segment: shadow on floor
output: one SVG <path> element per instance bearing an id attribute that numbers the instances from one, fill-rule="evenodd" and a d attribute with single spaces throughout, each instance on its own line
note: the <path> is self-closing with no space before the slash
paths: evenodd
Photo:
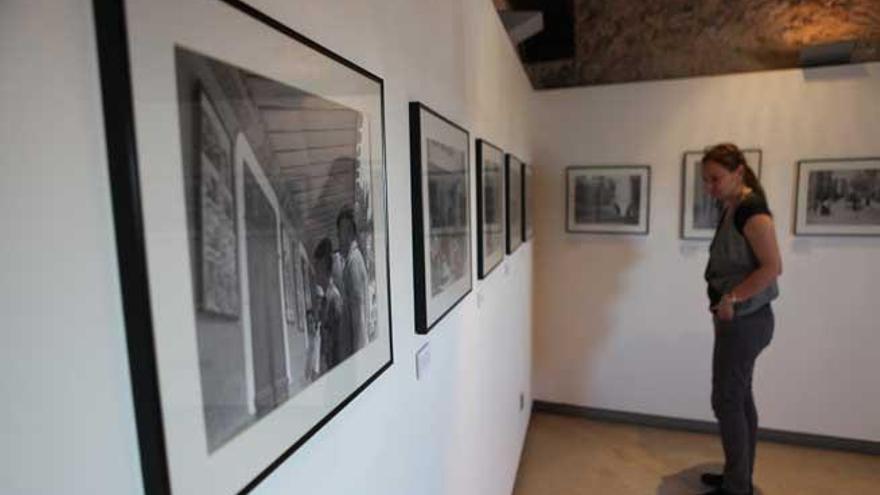
<path id="1" fill-rule="evenodd" d="M 656 491 L 656 495 L 694 495 L 706 493 L 713 488 L 702 484 L 700 480 L 701 474 L 706 472 L 719 473 L 723 471 L 723 465 L 718 463 L 703 463 L 663 477 L 661 482 Z M 754 495 L 763 495 L 762 491 L 757 485 L 754 489 Z"/>

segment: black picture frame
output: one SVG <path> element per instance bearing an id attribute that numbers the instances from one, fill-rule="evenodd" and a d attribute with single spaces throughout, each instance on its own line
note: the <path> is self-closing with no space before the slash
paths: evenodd
<path id="1" fill-rule="evenodd" d="M 476 146 L 477 234 L 477 251 L 478 279 L 484 279 L 502 263 L 506 254 L 506 192 L 505 152 L 485 139 L 476 139 Z M 493 222 L 491 218 L 497 218 L 497 222 Z M 496 233 L 491 230 L 501 230 Z M 490 249 L 493 245 L 498 247 Z"/>
<path id="2" fill-rule="evenodd" d="M 702 190 L 702 184 L 699 174 L 699 164 L 705 152 L 692 150 L 683 152 L 682 161 L 680 207 L 680 228 L 679 235 L 681 240 L 711 240 L 714 236 L 715 231 L 720 214 L 720 206 Z M 755 172 L 760 180 L 762 174 L 763 166 L 763 154 L 760 148 L 745 148 L 741 150 L 745 157 L 748 164 Z M 701 222 L 695 219 L 698 209 L 702 209 L 704 215 L 714 215 L 714 221 L 705 220 Z M 715 204 L 714 212 L 705 211 L 709 204 Z M 698 204 L 706 205 L 702 208 L 698 208 Z"/>
<path id="3" fill-rule="evenodd" d="M 534 170 L 531 164 L 523 163 L 523 211 L 522 215 L 523 221 L 523 242 L 529 242 L 534 236 Z"/>
<path id="4" fill-rule="evenodd" d="M 93 0 L 111 194 L 124 319 L 144 489 L 149 494 L 194 493 L 227 493 L 247 493 L 253 489 L 393 365 L 393 354 L 385 161 L 384 80 L 252 7 L 237 0 L 223 0 L 187 5 L 190 16 L 200 9 L 214 17 L 236 23 L 236 28 L 263 35 L 280 45 L 315 55 L 322 63 L 361 81 L 370 88 L 370 122 L 375 121 L 369 154 L 370 188 L 373 253 L 367 258 L 374 262 L 376 319 L 382 324 L 380 340 L 369 348 L 370 360 L 361 360 L 366 354 L 350 356 L 364 366 L 364 371 L 343 384 L 343 390 L 325 386 L 327 401 L 314 407 L 311 417 L 301 417 L 291 398 L 235 434 L 236 442 L 215 447 L 226 451 L 237 469 L 230 475 L 208 479 L 209 469 L 199 463 L 215 455 L 205 443 L 186 442 L 187 453 L 173 457 L 189 459 L 194 451 L 200 456 L 188 466 L 171 463 L 171 454 L 185 445 L 173 433 L 206 420 L 199 414 L 204 411 L 190 403 L 174 402 L 180 395 L 171 390 L 181 383 L 199 383 L 198 353 L 170 355 L 168 335 L 186 332 L 186 310 L 182 320 L 165 304 L 166 298 L 155 285 L 156 279 L 162 283 L 165 257 L 154 251 L 159 240 L 187 238 L 185 225 L 177 224 L 178 230 L 153 231 L 147 218 L 156 218 L 155 208 L 161 203 L 173 204 L 183 188 L 165 187 L 150 168 L 157 164 L 151 144 L 162 140 L 144 119 L 144 109 L 134 105 L 138 88 L 142 91 L 151 83 L 132 76 L 143 72 L 142 47 L 130 45 L 131 23 L 139 23 L 141 9 L 163 10 L 184 24 L 188 18 L 175 8 L 174 2 L 142 4 L 121 0 Z M 176 75 L 173 69 L 165 74 L 151 66 L 151 76 L 173 88 Z M 180 46 L 178 39 L 161 39 L 161 46 L 168 47 L 166 58 L 174 59 L 174 50 Z M 161 117 L 176 116 L 183 106 L 168 105 Z M 163 137 L 185 131 L 182 120 L 179 129 L 160 128 Z M 194 293 L 189 315 L 202 311 Z M 181 152 L 180 163 L 185 152 L 169 141 L 162 148 Z M 269 445 L 253 439 L 255 434 L 273 438 Z M 205 282 L 192 280 L 185 290 L 195 293 L 194 286 Z M 220 314 L 225 320 L 236 317 L 230 309 Z M 269 415 L 278 415 L 271 425 L 261 420 Z M 189 260 L 186 252 L 180 250 L 175 258 Z M 175 360 L 185 354 L 197 362 Z M 173 321 L 185 323 L 180 327 L 164 326 Z M 193 435 L 209 434 L 196 428 Z M 234 457 L 249 449 L 249 456 Z M 191 332 L 186 340 L 195 341 Z M 277 318 L 287 320 L 286 313 Z M 289 360 L 285 367 L 291 373 Z"/>
<path id="5" fill-rule="evenodd" d="M 797 168 L 793 220 L 793 234 L 800 237 L 880 237 L 880 157 L 860 157 L 805 159 L 797 161 Z"/>
<path id="6" fill-rule="evenodd" d="M 587 166 L 574 165 L 566 167 L 565 178 L 566 220 L 566 232 L 574 234 L 639 235 L 646 236 L 650 233 L 651 167 L 647 165 L 593 165 Z M 579 177 L 594 178 L 603 182 L 615 178 L 619 181 L 629 178 L 632 184 L 632 178 L 638 177 L 638 200 L 636 222 L 632 222 L 631 200 L 627 205 L 615 208 L 607 204 L 607 198 L 595 198 L 590 195 L 578 197 L 577 191 Z M 586 207 L 582 220 L 575 203 L 578 199 L 588 203 L 595 203 L 594 208 L 600 210 L 597 214 Z M 592 212 L 599 215 L 598 221 L 591 223 Z M 601 215 L 623 217 L 623 221 L 619 218 L 603 219 Z M 630 190 L 630 197 L 637 195 L 634 191 Z M 604 214 L 601 209 L 607 210 Z M 613 209 L 615 213 L 609 213 Z"/>
<path id="7" fill-rule="evenodd" d="M 471 173 L 470 154 L 470 137 L 467 130 L 419 101 L 409 103 L 410 131 L 412 215 L 413 223 L 415 332 L 419 334 L 427 334 L 469 294 L 473 288 L 472 271 L 473 256 L 471 250 L 472 240 L 470 184 Z"/>
<path id="8" fill-rule="evenodd" d="M 513 254 L 522 244 L 524 240 L 523 197 L 523 162 L 514 155 L 507 153 L 505 170 L 506 212 L 506 243 L 508 255 Z"/>

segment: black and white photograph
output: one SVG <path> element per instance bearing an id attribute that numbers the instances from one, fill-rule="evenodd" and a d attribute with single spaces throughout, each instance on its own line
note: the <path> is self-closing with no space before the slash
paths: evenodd
<path id="1" fill-rule="evenodd" d="M 501 149 L 482 139 L 477 139 L 476 143 L 477 169 L 477 217 L 478 275 L 480 279 L 484 278 L 503 261 L 506 249 L 505 226 L 505 154 Z"/>
<path id="2" fill-rule="evenodd" d="M 530 164 L 524 164 L 523 167 L 523 221 L 524 225 L 523 234 L 523 238 L 524 242 L 529 241 L 534 235 L 533 220 L 534 204 L 533 206 L 534 196 L 534 184 L 533 169 Z"/>
<path id="3" fill-rule="evenodd" d="M 649 229 L 650 167 L 637 165 L 624 166 L 571 166 L 566 169 L 566 231 L 573 233 L 647 234 Z"/>
<path id="4" fill-rule="evenodd" d="M 467 275 L 468 255 L 467 181 L 465 164 L 466 152 L 433 139 L 426 138 L 427 155 L 430 257 L 431 275 L 431 297 L 436 297 Z"/>
<path id="5" fill-rule="evenodd" d="M 122 278 L 150 296 L 150 306 L 127 305 L 126 312 L 149 306 L 152 315 L 131 317 L 149 322 L 154 345 L 132 351 L 131 367 L 155 366 L 157 382 L 135 381 L 135 393 L 161 396 L 161 410 L 139 412 L 146 492 L 234 493 L 252 488 L 278 459 L 290 455 L 392 363 L 383 136 L 383 80 L 253 11 L 241 11 L 218 2 L 189 2 L 184 5 L 161 1 L 150 5 L 131 3 L 135 30 L 153 37 L 151 44 L 132 44 L 130 63 L 134 91 L 127 95 L 118 75 L 127 67 L 102 61 L 102 76 L 116 88 L 108 105 L 134 100 L 151 101 L 114 126 L 137 130 L 137 157 L 119 165 L 140 174 L 142 194 L 123 198 L 136 204 L 145 217 L 143 234 L 124 241 L 144 244 L 149 278 Z M 232 45 L 223 35 L 223 26 L 232 24 L 252 35 Z M 188 27 L 206 23 L 217 28 L 194 37 Z M 458 226 L 462 212 L 446 212 L 442 221 Z M 154 434 L 164 435 L 165 450 L 155 450 Z M 237 45 L 233 51 L 216 48 Z"/>
<path id="6" fill-rule="evenodd" d="M 683 154 L 682 172 L 681 230 L 680 235 L 682 239 L 700 239 L 711 240 L 721 216 L 722 206 L 720 202 L 712 197 L 706 192 L 702 176 L 702 158 L 705 152 L 699 151 L 688 151 Z M 762 171 L 762 154 L 761 149 L 742 149 L 742 151 L 748 165 L 753 169 L 760 179 Z"/>
<path id="7" fill-rule="evenodd" d="M 176 49 L 176 64 L 182 123 L 199 122 L 202 130 L 194 144 L 185 128 L 181 131 L 187 191 L 199 191 L 186 199 L 192 211 L 201 211 L 200 222 L 191 222 L 187 229 L 203 272 L 200 298 L 206 310 L 196 314 L 200 364 L 201 378 L 209 450 L 214 450 L 376 339 L 377 320 L 374 252 L 369 203 L 371 184 L 369 160 L 361 156 L 364 119 L 359 111 L 183 48 Z M 243 319 L 228 321 L 213 319 L 212 312 L 228 316 L 237 314 L 237 270 L 245 273 L 246 312 Z M 239 139 L 226 153 L 216 143 L 217 128 L 233 128 Z M 212 91 L 222 113 L 207 105 L 204 91 Z M 220 336 L 240 336 L 245 346 L 232 346 Z M 306 133 L 299 120 L 307 112 L 314 123 Z M 199 157 L 198 168 L 189 169 L 187 155 Z M 191 98 L 194 88 L 199 99 Z"/>
<path id="8" fill-rule="evenodd" d="M 506 204 L 507 218 L 507 237 L 506 242 L 508 254 L 512 254 L 523 242 L 523 162 L 509 152 L 506 156 L 506 186 L 507 200 Z"/>
<path id="9" fill-rule="evenodd" d="M 865 235 L 875 236 L 880 235 L 880 157 L 876 158 L 856 158 L 805 160 L 798 162 L 798 175 L 795 232 L 798 235 Z"/>
<path id="10" fill-rule="evenodd" d="M 416 329 L 417 333 L 427 333 L 470 292 L 472 285 L 471 269 L 470 186 L 469 133 L 420 102 L 410 102 L 411 155 L 412 159 L 412 187 Z"/>

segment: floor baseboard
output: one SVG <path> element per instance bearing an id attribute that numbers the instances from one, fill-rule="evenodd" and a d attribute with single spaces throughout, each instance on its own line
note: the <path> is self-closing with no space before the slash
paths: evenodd
<path id="1" fill-rule="evenodd" d="M 718 433 L 717 423 L 705 421 L 619 411 L 535 400 L 532 410 L 536 412 L 582 417 L 595 420 L 702 433 Z M 880 442 L 861 440 L 760 428 L 758 434 L 759 440 L 816 448 L 845 451 L 871 455 L 880 455 Z"/>

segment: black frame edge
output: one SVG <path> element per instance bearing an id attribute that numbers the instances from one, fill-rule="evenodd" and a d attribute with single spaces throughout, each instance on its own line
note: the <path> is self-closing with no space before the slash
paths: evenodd
<path id="1" fill-rule="evenodd" d="M 146 493 L 171 494 L 170 475 L 165 441 L 151 309 L 136 141 L 135 135 L 133 99 L 125 11 L 122 0 L 93 0 L 105 133 L 119 277 L 131 383 L 143 481 Z"/>
<path id="2" fill-rule="evenodd" d="M 489 274 L 485 271 L 484 254 L 484 235 L 482 227 L 484 219 L 483 205 L 484 201 L 482 188 L 483 186 L 483 167 L 482 154 L 483 141 L 480 137 L 475 139 L 475 166 L 476 178 L 475 182 L 476 190 L 476 209 L 477 223 L 476 227 L 477 239 L 477 273 L 479 281 L 483 279 Z"/>
<path id="3" fill-rule="evenodd" d="M 523 210 L 522 214 L 523 222 L 523 243 L 526 243 L 530 241 L 534 238 L 534 210 L 529 210 L 527 193 L 534 195 L 534 183 L 531 184 L 533 188 L 529 189 L 527 187 L 528 182 L 526 177 L 531 177 L 534 181 L 534 167 L 530 164 L 523 162 L 522 180 L 523 186 Z M 529 236 L 526 227 L 527 210 L 531 212 L 532 232 Z M 527 175 L 526 171 L 530 171 Z"/>
<path id="4" fill-rule="evenodd" d="M 324 55 L 348 68 L 377 82 L 383 82 L 382 78 L 315 41 L 296 31 L 280 21 L 268 15 L 260 10 L 241 0 L 218 0 L 221 2 L 241 12 L 316 51 L 320 54 Z"/>
<path id="5" fill-rule="evenodd" d="M 795 193 L 794 198 L 792 233 L 795 237 L 799 235 L 798 228 L 798 208 L 800 200 L 800 193 L 799 189 L 800 177 L 804 160 L 796 161 L 796 167 L 794 181 L 794 186 L 793 188 Z"/>
<path id="6" fill-rule="evenodd" d="M 528 241 L 526 233 L 526 214 L 525 216 L 526 208 L 525 204 L 526 202 L 526 163 L 520 160 L 520 164 L 520 216 L 521 222 L 520 245 L 524 244 Z"/>
<path id="7" fill-rule="evenodd" d="M 413 101 L 409 103 L 410 136 L 410 156 L 411 206 L 413 241 L 413 267 L 415 326 L 416 334 L 427 334 L 429 330 L 427 323 L 427 311 L 425 298 L 423 292 L 425 281 L 424 266 L 425 262 L 424 251 L 424 234 L 423 223 L 424 219 L 423 202 L 421 191 L 422 178 L 421 169 L 421 124 L 420 113 L 421 103 Z"/>
<path id="8" fill-rule="evenodd" d="M 511 224 L 510 213 L 510 154 L 505 152 L 504 178 L 505 188 L 505 247 L 506 255 L 508 256 L 512 254 L 512 244 L 510 228 Z"/>
<path id="9" fill-rule="evenodd" d="M 295 452 L 316 434 L 350 403 L 354 400 L 375 381 L 388 369 L 393 365 L 393 357 L 372 375 L 360 386 L 348 396 L 335 408 L 325 416 L 278 457 L 274 460 L 254 478 L 237 493 L 242 495 L 250 492 L 270 475 L 273 471 L 279 467 Z"/>

